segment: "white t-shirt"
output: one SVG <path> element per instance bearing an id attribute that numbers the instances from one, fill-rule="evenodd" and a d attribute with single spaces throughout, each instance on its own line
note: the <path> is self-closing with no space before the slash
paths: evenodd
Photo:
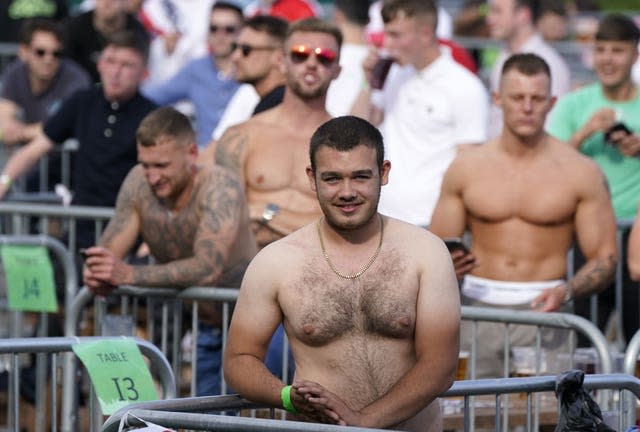
<path id="1" fill-rule="evenodd" d="M 339 77 L 332 82 L 328 90 L 326 103 L 327 111 L 334 117 L 346 115 L 350 112 L 352 106 L 361 89 L 362 84 L 364 80 L 364 73 L 362 67 L 362 63 L 368 54 L 369 49 L 366 45 L 344 44 L 341 48 L 340 61 L 341 71 Z"/>
<path id="2" fill-rule="evenodd" d="M 441 55 L 429 66 L 418 72 L 410 66 L 392 69 L 387 83 L 378 100 L 372 99 L 384 112 L 384 121 L 380 126 L 385 142 L 386 157 L 391 161 L 389 183 L 383 187 L 379 208 L 382 213 L 421 226 L 428 226 L 439 195 L 443 175 L 455 156 L 458 144 L 485 142 L 487 137 L 488 93 L 478 77 L 446 55 Z"/>
<path id="3" fill-rule="evenodd" d="M 249 119 L 260 100 L 259 96 L 252 85 L 248 84 L 242 84 L 234 94 L 223 113 L 219 122 L 212 134 L 212 138 L 217 141 L 224 133 L 228 128 L 235 125 L 243 122 Z"/>

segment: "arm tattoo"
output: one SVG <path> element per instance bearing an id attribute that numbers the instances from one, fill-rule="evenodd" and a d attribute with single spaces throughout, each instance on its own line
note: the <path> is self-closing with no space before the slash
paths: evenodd
<path id="1" fill-rule="evenodd" d="M 100 245 L 110 249 L 120 233 L 124 231 L 125 227 L 128 226 L 134 216 L 135 208 L 135 203 L 140 195 L 140 189 L 145 186 L 144 179 L 139 171 L 137 166 L 126 177 L 118 193 L 114 215 L 110 220 L 100 239 Z"/>
<path id="2" fill-rule="evenodd" d="M 605 289 L 613 280 L 615 273 L 617 261 L 615 256 L 611 255 L 605 258 L 598 258 L 588 261 L 568 282 L 569 288 L 575 297 L 585 297 L 599 292 Z"/>
<path id="3" fill-rule="evenodd" d="M 238 178 L 225 169 L 218 167 L 198 193 L 197 205 L 199 216 L 193 228 L 196 232 L 193 244 L 184 244 L 184 249 L 192 252 L 180 259 L 173 260 L 163 264 L 147 266 L 134 266 L 134 284 L 145 286 L 184 287 L 200 285 L 216 285 L 227 281 L 231 277 L 225 273 L 234 271 L 235 263 L 228 263 L 228 258 L 234 246 L 238 231 L 244 222 L 241 218 L 244 204 L 244 193 Z"/>
<path id="4" fill-rule="evenodd" d="M 242 177 L 243 177 L 243 155 L 246 149 L 248 140 L 246 132 L 242 129 L 232 128 L 223 135 L 216 146 L 215 157 L 216 164 L 227 167 Z"/>

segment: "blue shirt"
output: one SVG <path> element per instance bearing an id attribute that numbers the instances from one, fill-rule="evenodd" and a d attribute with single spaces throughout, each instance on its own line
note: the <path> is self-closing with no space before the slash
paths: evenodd
<path id="1" fill-rule="evenodd" d="M 195 128 L 197 132 L 199 147 L 204 147 L 211 141 L 212 133 L 216 127 L 230 99 L 240 86 L 236 81 L 223 75 L 216 67 L 212 57 L 208 55 L 191 61 L 185 66 L 173 77 L 164 83 L 143 89 L 143 94 L 159 105 L 167 105 L 186 99 L 190 100 L 195 108 Z"/>

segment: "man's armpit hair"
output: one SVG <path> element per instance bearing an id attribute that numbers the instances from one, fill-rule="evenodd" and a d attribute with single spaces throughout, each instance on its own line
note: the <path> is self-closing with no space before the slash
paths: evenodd
<path id="1" fill-rule="evenodd" d="M 241 157 L 247 145 L 248 141 L 246 132 L 233 128 L 225 133 L 217 144 L 215 152 L 215 164 L 227 167 L 237 172 L 239 172 L 241 168 Z"/>

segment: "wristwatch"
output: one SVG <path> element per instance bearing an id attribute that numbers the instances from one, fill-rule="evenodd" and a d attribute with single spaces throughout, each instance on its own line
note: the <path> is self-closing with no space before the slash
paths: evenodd
<path id="1" fill-rule="evenodd" d="M 262 223 L 266 225 L 269 222 L 279 213 L 280 209 L 278 205 L 272 203 L 268 203 L 265 207 L 262 213 L 261 220 Z"/>

